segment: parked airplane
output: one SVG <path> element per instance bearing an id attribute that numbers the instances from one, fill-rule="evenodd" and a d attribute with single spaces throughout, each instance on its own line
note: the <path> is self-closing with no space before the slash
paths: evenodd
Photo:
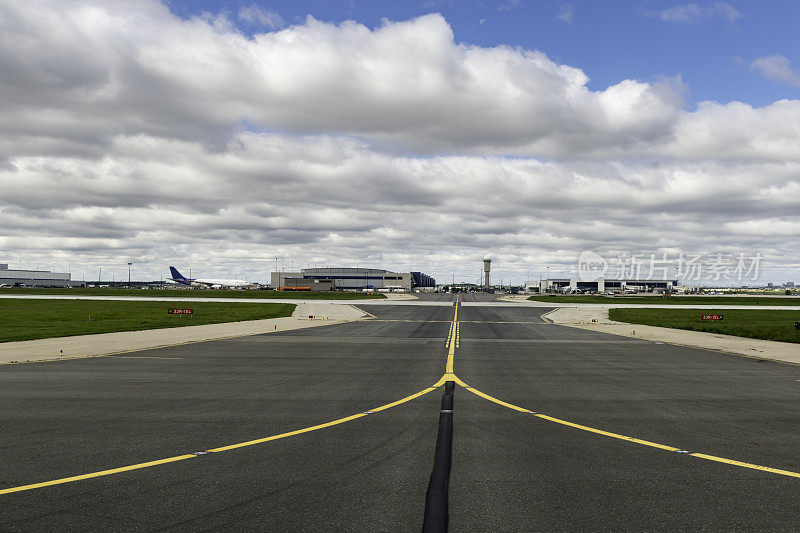
<path id="1" fill-rule="evenodd" d="M 174 266 L 169 266 L 172 277 L 168 278 L 177 283 L 184 285 L 193 286 L 191 285 L 212 288 L 229 288 L 248 287 L 258 285 L 254 282 L 249 282 L 245 280 L 227 279 L 187 278 L 180 274 Z"/>

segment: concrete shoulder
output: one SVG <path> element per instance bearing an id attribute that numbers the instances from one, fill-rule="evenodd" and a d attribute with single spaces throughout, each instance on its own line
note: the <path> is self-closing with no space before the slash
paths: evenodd
<path id="1" fill-rule="evenodd" d="M 27 341 L 0 343 L 0 363 L 26 362 L 106 355 L 211 340 L 336 324 L 370 318 L 367 314 L 348 304 L 310 303 L 299 303 L 291 317 L 148 330 L 119 332 L 32 340 Z"/>
<path id="2" fill-rule="evenodd" d="M 546 314 L 547 318 L 557 324 L 611 334 L 629 337 L 742 355 L 762 359 L 767 359 L 796 364 L 800 364 L 800 345 L 796 344 L 718 334 L 627 323 L 610 320 L 608 308 L 586 307 L 564 307 Z"/>

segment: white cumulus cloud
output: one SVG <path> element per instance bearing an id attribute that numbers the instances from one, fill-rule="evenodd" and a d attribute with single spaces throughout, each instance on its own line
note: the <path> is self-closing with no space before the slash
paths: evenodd
<path id="1" fill-rule="evenodd" d="M 574 9 L 572 3 L 562 3 L 559 7 L 556 17 L 559 21 L 560 20 L 565 23 L 570 24 L 573 19 Z"/>
<path id="2" fill-rule="evenodd" d="M 712 3 L 699 5 L 694 3 L 678 5 L 659 11 L 652 13 L 654 15 L 665 21 L 671 22 L 692 24 L 697 23 L 704 19 L 715 18 L 719 18 L 724 20 L 733 25 L 742 15 L 736 8 L 724 2 L 714 2 Z"/>
<path id="3" fill-rule="evenodd" d="M 752 70 L 756 70 L 769 80 L 794 86 L 800 86 L 800 74 L 792 68 L 791 62 L 784 56 L 780 54 L 760 57 L 754 60 L 750 65 Z"/>
<path id="4" fill-rule="evenodd" d="M 270 29 L 281 28 L 284 24 L 282 17 L 275 12 L 261 7 L 255 4 L 247 6 L 242 6 L 238 12 L 238 20 L 257 25 Z"/>
<path id="5" fill-rule="evenodd" d="M 760 252 L 783 273 L 795 268 L 800 238 L 784 229 L 800 224 L 800 100 L 782 100 L 760 108 L 741 102 L 703 102 L 695 109 L 685 109 L 686 84 L 678 77 L 648 80 L 623 79 L 601 90 L 589 89 L 587 72 L 555 61 L 544 52 L 507 46 L 485 47 L 455 42 L 452 29 L 442 16 L 433 14 L 370 28 L 352 21 L 334 24 L 310 18 L 292 26 L 271 25 L 268 12 L 240 10 L 236 21 L 263 28 L 251 36 L 222 14 L 180 20 L 163 3 L 34 0 L 0 4 L 0 259 L 68 263 L 86 270 L 115 269 L 120 257 L 134 258 L 141 275 L 157 278 L 169 262 L 181 262 L 209 275 L 240 271 L 265 278 L 275 256 L 293 258 L 300 264 L 356 264 L 469 275 L 489 249 L 495 258 L 494 270 L 517 274 L 546 265 L 567 268 L 582 250 L 647 252 L 668 251 Z M 757 234 L 774 223 L 781 235 Z"/>

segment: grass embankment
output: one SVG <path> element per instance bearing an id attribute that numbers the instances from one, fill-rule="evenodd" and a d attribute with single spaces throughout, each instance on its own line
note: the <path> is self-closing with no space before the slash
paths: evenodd
<path id="1" fill-rule="evenodd" d="M 785 342 L 800 343 L 800 330 L 795 329 L 795 322 L 800 320 L 800 311 L 782 310 L 746 310 L 682 309 L 644 308 L 640 309 L 622 308 L 613 308 L 609 310 L 609 319 L 623 322 L 714 333 Z M 724 320 L 719 321 L 703 321 L 700 316 L 705 314 L 723 314 Z"/>
<path id="2" fill-rule="evenodd" d="M 291 315 L 295 308 L 295 304 L 275 303 L 261 303 L 161 302 L 127 301 L 46 300 L 0 299 L 0 342 L 4 342 L 112 332 L 140 330 L 286 317 Z M 168 315 L 169 308 L 193 308 L 193 315 Z"/>
<path id="3" fill-rule="evenodd" d="M 528 298 L 528 300 L 556 303 L 593 303 L 608 304 L 612 303 L 639 304 L 684 305 L 750 305 L 773 306 L 800 306 L 800 297 L 760 297 L 756 296 L 748 297 L 698 296 L 621 296 L 607 297 L 595 295 L 535 295 Z"/>
<path id="4" fill-rule="evenodd" d="M 130 289 L 108 288 L 71 288 L 67 289 L 49 288 L 1 288 L 0 294 L 45 295 L 100 296 L 126 296 L 151 297 L 189 298 L 193 297 L 204 298 L 239 298 L 262 299 L 294 299 L 315 300 L 320 299 L 343 300 L 370 299 L 384 299 L 385 295 L 378 293 L 361 293 L 328 291 L 324 292 L 316 291 L 305 292 L 301 291 L 238 290 L 182 289 Z"/>

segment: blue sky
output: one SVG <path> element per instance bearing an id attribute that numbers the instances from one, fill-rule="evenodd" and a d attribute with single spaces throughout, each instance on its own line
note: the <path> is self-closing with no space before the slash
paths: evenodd
<path id="1" fill-rule="evenodd" d="M 627 78 L 649 81 L 680 75 L 688 86 L 687 107 L 692 110 L 694 103 L 706 100 L 722 102 L 741 101 L 760 107 L 784 98 L 795 99 L 800 93 L 799 87 L 766 79 L 749 66 L 756 58 L 780 53 L 794 65 L 800 65 L 800 41 L 796 38 L 797 24 L 800 19 L 800 2 L 784 0 L 759 2 L 730 0 L 726 2 L 592 1 L 525 0 L 496 2 L 440 0 L 398 2 L 339 0 L 309 0 L 258 2 L 243 0 L 170 0 L 169 4 L 174 13 L 184 18 L 204 12 L 236 14 L 241 7 L 255 5 L 277 13 L 286 25 L 302 23 L 308 14 L 327 22 L 355 20 L 371 28 L 381 25 L 381 19 L 404 20 L 432 12 L 441 13 L 454 30 L 456 41 L 484 46 L 508 45 L 541 50 L 557 62 L 580 68 L 591 78 L 589 88 L 598 91 Z M 662 12 L 689 7 L 686 19 L 662 17 Z M 242 32 L 264 31 L 247 24 L 240 24 Z M 731 16 L 725 5 L 739 14 Z"/>

